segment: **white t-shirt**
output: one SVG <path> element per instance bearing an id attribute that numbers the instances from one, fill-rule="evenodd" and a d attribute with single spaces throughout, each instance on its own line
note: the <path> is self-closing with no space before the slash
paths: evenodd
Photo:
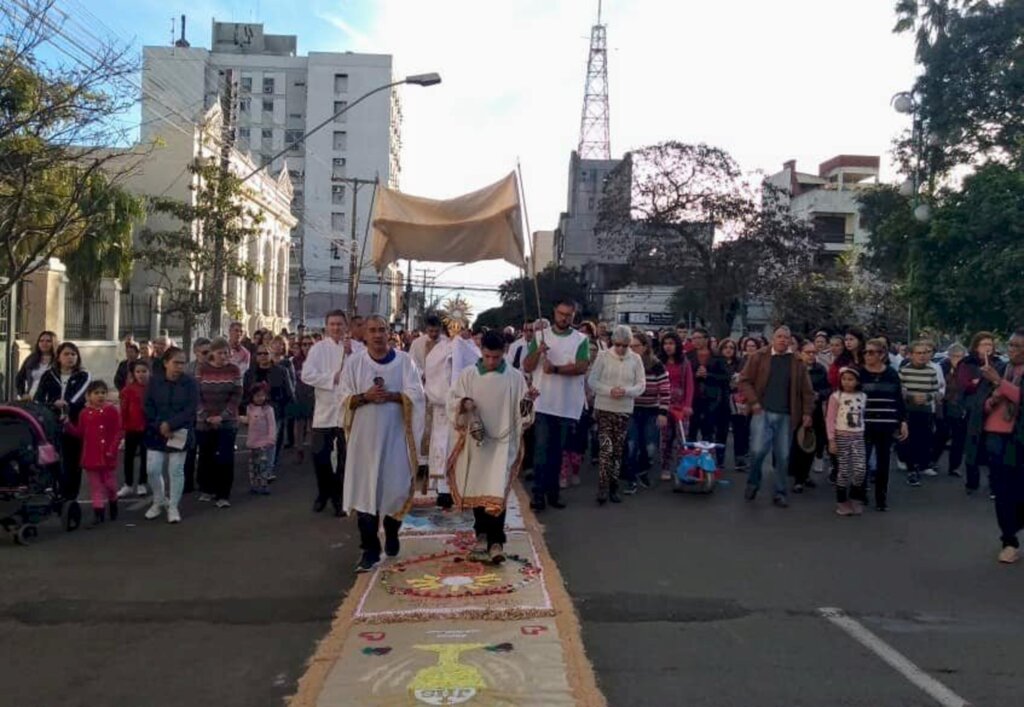
<path id="1" fill-rule="evenodd" d="M 571 376 L 543 373 L 543 357 L 533 372 L 533 382 L 540 394 L 534 404 L 536 412 L 579 421 L 585 404 L 585 375 Z M 570 330 L 561 335 L 552 328 L 537 331 L 528 351 L 532 353 L 538 349 L 542 340 L 549 348 L 546 356 L 548 361 L 556 367 L 583 361 L 589 361 L 589 338 L 581 332 Z"/>

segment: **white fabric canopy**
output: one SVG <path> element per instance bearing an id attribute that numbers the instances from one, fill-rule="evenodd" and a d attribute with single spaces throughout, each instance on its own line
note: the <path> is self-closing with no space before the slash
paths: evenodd
<path id="1" fill-rule="evenodd" d="M 513 172 L 500 181 L 474 192 L 444 201 L 412 196 L 384 187 L 378 190 L 372 219 L 373 263 L 378 271 L 400 258 L 438 262 L 472 262 L 491 259 L 503 259 L 513 265 L 525 267 L 523 233 L 517 174 Z"/>

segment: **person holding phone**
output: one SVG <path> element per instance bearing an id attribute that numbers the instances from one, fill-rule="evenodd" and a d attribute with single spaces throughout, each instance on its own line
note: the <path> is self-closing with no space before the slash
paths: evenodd
<path id="1" fill-rule="evenodd" d="M 980 466 L 985 465 L 984 444 L 983 436 L 986 413 L 984 406 L 994 390 L 992 384 L 982 376 L 982 369 L 989 367 L 1002 375 L 1005 365 L 994 355 L 995 345 L 994 333 L 983 331 L 973 335 L 967 356 L 958 367 L 957 382 L 963 392 L 963 403 L 967 413 L 967 430 L 965 442 L 965 490 L 968 496 L 975 494 L 980 486 Z"/>

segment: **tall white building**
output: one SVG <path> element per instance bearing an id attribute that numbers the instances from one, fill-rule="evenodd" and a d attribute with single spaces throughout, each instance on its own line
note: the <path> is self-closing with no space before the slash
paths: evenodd
<path id="1" fill-rule="evenodd" d="M 198 122 L 210 107 L 219 101 L 230 81 L 235 100 L 236 148 L 250 153 L 257 164 L 266 164 L 269 158 L 366 92 L 393 81 L 391 55 L 313 52 L 299 57 L 296 36 L 264 34 L 263 24 L 212 22 L 211 49 L 195 48 L 180 40 L 177 45 L 144 47 L 141 139 L 144 143 L 164 135 L 186 120 Z M 290 310 L 293 323 L 319 324 L 327 310 L 347 307 L 351 251 L 369 258 L 369 248 L 364 248 L 374 186 L 361 186 L 354 209 L 354 189 L 343 179 L 378 180 L 381 185 L 396 187 L 400 172 L 400 108 L 396 91 L 386 90 L 372 96 L 269 165 L 274 174 L 286 163 L 294 189 L 292 208 L 299 221 L 293 233 L 291 267 Z M 360 313 L 377 312 L 388 315 L 394 298 L 370 265 L 362 265 L 357 303 Z"/>

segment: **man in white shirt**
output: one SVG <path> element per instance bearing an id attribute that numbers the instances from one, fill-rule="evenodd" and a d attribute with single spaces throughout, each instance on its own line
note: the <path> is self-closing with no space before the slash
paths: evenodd
<path id="1" fill-rule="evenodd" d="M 435 315 L 430 315 L 425 318 L 424 334 L 413 339 L 407 351 L 421 372 L 425 375 L 427 356 L 436 345 L 448 338 L 442 334 L 442 321 Z"/>
<path id="2" fill-rule="evenodd" d="M 313 463 L 316 475 L 318 491 L 313 508 L 314 512 L 321 512 L 329 501 L 332 505 L 336 516 L 345 516 L 341 498 L 346 455 L 345 439 L 343 434 L 340 389 L 342 372 L 349 357 L 366 347 L 347 336 L 347 318 L 342 310 L 331 310 L 325 317 L 325 337 L 311 348 L 301 371 L 301 380 L 314 389 L 315 403 L 312 424 Z M 332 464 L 332 452 L 336 458 Z"/>
<path id="3" fill-rule="evenodd" d="M 562 300 L 555 307 L 552 327 L 536 332 L 523 365 L 523 372 L 533 375 L 533 385 L 540 393 L 536 403 L 534 475 L 531 508 L 538 512 L 548 505 L 558 509 L 566 507 L 559 497 L 559 478 L 564 446 L 570 423 L 579 420 L 585 404 L 585 375 L 589 366 L 589 340 L 586 335 L 572 328 L 577 306 L 572 300 Z"/>
<path id="4" fill-rule="evenodd" d="M 244 332 L 241 322 L 230 322 L 228 339 L 229 347 L 229 356 L 228 361 L 238 367 L 243 377 L 250 365 L 251 359 L 251 355 L 249 351 L 242 343 L 242 339 Z"/>
<path id="5" fill-rule="evenodd" d="M 533 322 L 527 321 L 523 323 L 522 336 L 510 345 L 504 359 L 508 365 L 517 370 L 521 370 L 523 361 L 526 357 L 527 349 L 534 336 L 534 326 Z"/>

